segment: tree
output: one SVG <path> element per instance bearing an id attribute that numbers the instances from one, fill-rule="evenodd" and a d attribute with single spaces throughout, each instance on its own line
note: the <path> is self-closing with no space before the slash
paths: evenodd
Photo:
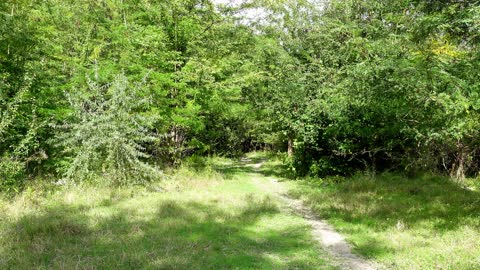
<path id="1" fill-rule="evenodd" d="M 59 139 L 66 151 L 75 154 L 71 164 L 66 172 L 65 176 L 72 181 L 90 179 L 100 176 L 105 176 L 105 179 L 110 180 L 115 184 L 139 183 L 159 177 L 159 172 L 152 166 L 144 161 L 148 157 L 142 144 L 156 140 L 149 133 L 150 120 L 142 114 L 149 105 L 148 100 L 140 96 L 140 91 L 141 84 L 134 85 L 130 84 L 124 74 L 117 76 L 111 84 L 101 86 L 93 81 L 89 81 L 87 96 L 78 91 L 67 94 L 73 110 L 73 119 L 64 125 L 69 131 L 60 135 Z"/>

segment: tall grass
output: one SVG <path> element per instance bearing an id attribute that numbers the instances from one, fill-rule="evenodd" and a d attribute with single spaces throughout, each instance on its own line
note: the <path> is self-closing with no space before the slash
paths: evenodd
<path id="1" fill-rule="evenodd" d="M 480 269 L 480 193 L 444 177 L 425 175 L 414 178 L 407 178 L 393 174 L 385 174 L 374 177 L 359 174 L 350 178 L 310 179 L 297 182 L 295 190 L 291 194 L 306 201 L 318 215 L 326 219 L 345 235 L 359 253 L 379 261 L 388 269 L 446 269 L 467 270 Z"/>
<path id="2" fill-rule="evenodd" d="M 165 180 L 145 186 L 125 186 L 118 188 L 88 184 L 73 186 L 29 188 L 15 199 L 0 199 L 0 269 L 200 269 L 333 269 L 325 255 L 312 239 L 308 226 L 301 218 L 281 211 L 277 199 L 271 194 L 259 189 L 251 180 L 247 169 L 233 173 L 241 165 L 231 160 L 215 158 L 202 161 L 204 165 L 196 167 L 198 160 L 166 174 Z"/>

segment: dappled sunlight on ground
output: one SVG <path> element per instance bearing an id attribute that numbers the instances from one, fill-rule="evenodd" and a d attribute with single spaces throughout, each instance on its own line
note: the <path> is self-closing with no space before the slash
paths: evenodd
<path id="1" fill-rule="evenodd" d="M 257 189 L 246 175 L 248 168 L 227 168 L 225 164 L 218 164 L 233 176 L 230 180 L 211 180 L 219 182 L 215 185 L 193 184 L 195 180 L 189 179 L 173 188 L 166 184 L 155 189 L 137 187 L 119 189 L 97 188 L 71 188 L 42 199 L 27 208 L 20 205 L 10 208 L 0 220 L 0 269 L 26 269 L 37 268 L 60 269 L 267 269 L 333 269 L 327 262 L 326 258 L 311 237 L 308 226 L 301 218 L 279 211 L 278 202 L 267 194 Z M 190 184 L 197 188 L 189 189 Z"/>
<path id="2" fill-rule="evenodd" d="M 444 269 L 480 269 L 480 193 L 462 187 L 446 178 L 427 176 L 410 179 L 388 174 L 374 178 L 359 176 L 343 180 L 336 184 L 320 179 L 297 182 L 297 189 L 291 194 L 306 201 L 317 214 L 328 220 L 353 243 L 357 252 L 380 261 L 389 269 Z"/>

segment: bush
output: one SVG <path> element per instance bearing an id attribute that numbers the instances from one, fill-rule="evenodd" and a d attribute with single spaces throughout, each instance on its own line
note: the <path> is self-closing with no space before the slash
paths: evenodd
<path id="1" fill-rule="evenodd" d="M 74 109 L 73 116 L 76 122 L 64 125 L 69 130 L 59 135 L 59 140 L 67 152 L 72 153 L 72 162 L 65 174 L 66 178 L 72 181 L 76 180 L 107 179 L 115 185 L 128 184 L 138 184 L 160 177 L 160 172 L 147 162 L 149 157 L 145 152 L 145 145 L 155 140 L 149 133 L 148 128 L 150 119 L 142 115 L 142 108 L 148 105 L 148 99 L 141 97 L 139 85 L 131 85 L 122 73 L 110 84 L 103 86 L 89 80 L 89 89 L 84 95 L 79 91 L 68 94 L 67 96 L 71 105 Z"/>
<path id="2" fill-rule="evenodd" d="M 0 192 L 13 193 L 17 193 L 22 190 L 25 178 L 25 167 L 24 163 L 15 160 L 9 157 L 5 157 L 0 159 Z"/>

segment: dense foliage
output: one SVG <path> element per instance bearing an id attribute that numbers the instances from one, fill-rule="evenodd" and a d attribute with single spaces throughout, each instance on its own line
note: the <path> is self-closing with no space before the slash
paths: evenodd
<path id="1" fill-rule="evenodd" d="M 479 71 L 480 5 L 477 1 L 360 0 L 332 1 L 285 0 L 281 1 L 245 1 L 240 5 L 226 5 L 207 0 L 147 1 L 113 0 L 93 1 L 89 0 L 67 1 L 7 0 L 0 4 L 0 175 L 9 175 L 0 188 L 10 190 L 12 179 L 47 174 L 82 179 L 88 174 L 104 175 L 116 182 L 130 182 L 132 171 L 179 163 L 185 156 L 215 154 L 234 155 L 264 146 L 284 151 L 289 147 L 291 168 L 298 174 L 347 174 L 366 169 L 373 171 L 391 169 L 409 172 L 432 170 L 447 173 L 460 179 L 467 174 L 477 174 L 479 161 L 480 99 Z"/>
<path id="2" fill-rule="evenodd" d="M 288 61 L 277 65 L 282 69 L 276 82 L 269 90 L 272 98 L 266 101 L 265 106 L 277 123 L 277 130 L 295 139 L 296 150 L 292 163 L 300 174 L 346 174 L 358 169 L 378 170 L 393 169 L 411 172 L 422 170 L 444 171 L 461 180 L 465 174 L 474 174 L 478 171 L 479 137 L 479 58 L 478 33 L 480 10 L 478 1 L 332 1 L 317 17 L 307 12 L 292 20 L 285 13 L 283 25 L 275 35 L 281 39 Z"/>

